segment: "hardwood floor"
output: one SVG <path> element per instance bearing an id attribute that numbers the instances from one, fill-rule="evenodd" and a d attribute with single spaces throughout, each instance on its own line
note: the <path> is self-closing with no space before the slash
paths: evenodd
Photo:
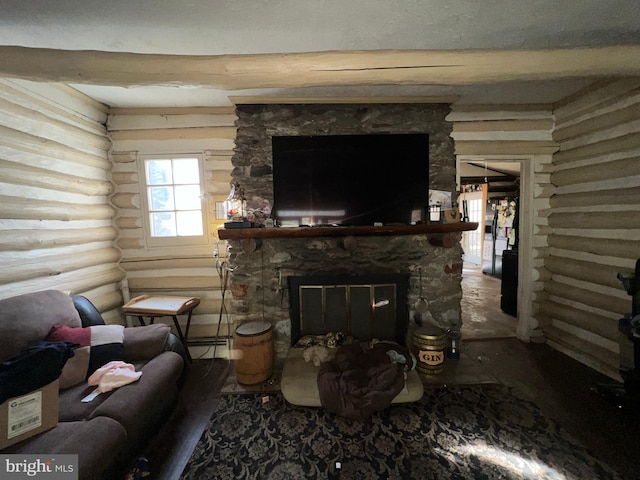
<path id="1" fill-rule="evenodd" d="M 231 366 L 228 361 L 220 359 L 196 360 L 188 367 L 187 377 L 183 386 L 178 404 L 171 418 L 151 442 L 144 455 L 149 461 L 153 480 L 174 480 L 179 478 L 214 410 L 218 400 L 220 390 L 229 373 Z"/>
<path id="2" fill-rule="evenodd" d="M 444 374 L 425 380 L 426 389 L 435 385 L 498 382 L 509 386 L 538 405 L 547 416 L 556 420 L 575 438 L 591 451 L 594 456 L 616 469 L 624 480 L 640 479 L 640 405 L 622 407 L 598 391 L 602 385 L 621 387 L 616 382 L 543 344 L 524 343 L 512 337 L 491 338 L 491 323 L 495 316 L 495 307 L 483 304 L 479 297 L 472 301 L 477 319 L 475 340 L 463 339 L 461 359 L 457 362 L 447 361 Z M 220 359 L 214 360 L 197 360 L 190 366 L 179 403 L 173 416 L 144 452 L 150 461 L 153 479 L 172 480 L 178 479 L 214 410 L 222 388 L 228 377 L 233 378 L 232 364 Z M 503 332 L 511 324 L 503 323 L 495 332 Z M 279 378 L 274 378 L 274 385 L 278 384 Z"/>
<path id="3" fill-rule="evenodd" d="M 637 452 L 640 445 L 640 405 L 627 405 L 623 407 L 617 402 L 612 401 L 599 391 L 601 387 L 622 386 L 602 374 L 543 344 L 524 343 L 516 339 L 467 342 L 465 349 L 467 356 L 480 363 L 501 383 L 512 387 L 538 405 L 547 417 L 555 419 L 596 457 L 618 471 L 625 480 L 640 479 L 640 457 Z"/>
<path id="4" fill-rule="evenodd" d="M 462 290 L 463 294 L 461 302 L 462 316 L 462 327 L 461 331 L 463 339 L 468 340 L 504 338 L 511 338 L 516 336 L 517 318 L 504 313 L 500 308 L 501 290 L 501 280 L 483 273 L 482 266 L 465 262 L 463 268 Z"/>

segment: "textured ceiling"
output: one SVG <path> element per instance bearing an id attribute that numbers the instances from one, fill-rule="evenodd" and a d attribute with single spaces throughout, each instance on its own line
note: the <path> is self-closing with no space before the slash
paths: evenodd
<path id="1" fill-rule="evenodd" d="M 70 49 L 86 49 L 128 52 L 202 55 L 384 49 L 544 48 L 629 43 L 637 42 L 640 30 L 637 0 L 483 0 L 351 0 L 347 1 L 255 0 L 219 1 L 205 0 L 29 0 L 2 0 L 0 44 Z"/>
<path id="2" fill-rule="evenodd" d="M 296 0 L 247 0 L 225 1 L 199 0 L 82 0 L 0 0 L 0 45 L 58 49 L 186 55 L 219 55 L 396 49 L 400 50 L 523 49 L 640 44 L 640 9 L 636 0 L 488 0 L 482 1 L 466 0 L 349 0 L 306 1 Z M 229 105 L 228 95 L 309 95 L 313 96 L 352 95 L 460 95 L 460 103 L 512 103 L 553 102 L 587 84 L 587 80 L 573 80 L 456 87 L 444 85 L 376 85 L 356 87 L 321 87 L 301 89 L 220 90 L 211 88 L 195 89 L 160 87 L 103 88 L 99 86 L 77 86 L 83 91 L 112 106 L 168 106 Z"/>

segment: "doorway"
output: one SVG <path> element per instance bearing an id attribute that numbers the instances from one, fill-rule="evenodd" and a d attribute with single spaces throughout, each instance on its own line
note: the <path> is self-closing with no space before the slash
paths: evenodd
<path id="1" fill-rule="evenodd" d="M 496 205 L 510 205 L 520 194 L 521 161 L 464 161 L 460 160 L 459 169 L 461 200 L 466 200 L 469 220 L 479 223 L 479 229 L 462 237 L 463 257 L 463 277 L 462 284 L 463 296 L 461 304 L 462 312 L 462 336 L 468 340 L 474 340 L 515 337 L 518 325 L 517 315 L 503 311 L 502 298 L 503 289 L 501 274 L 501 259 L 504 248 L 513 248 L 515 245 L 508 246 L 510 225 L 505 230 L 505 223 L 496 221 L 501 208 L 495 209 Z"/>

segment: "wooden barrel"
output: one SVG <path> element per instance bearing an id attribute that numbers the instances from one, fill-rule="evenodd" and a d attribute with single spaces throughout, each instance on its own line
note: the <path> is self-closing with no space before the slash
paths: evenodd
<path id="1" fill-rule="evenodd" d="M 235 367 L 238 384 L 252 385 L 263 382 L 269 378 L 273 372 L 273 367 L 274 349 L 272 327 L 270 323 L 266 322 L 248 322 L 240 325 L 236 328 L 234 336 L 234 346 L 237 356 L 235 360 Z"/>
<path id="2" fill-rule="evenodd" d="M 423 327 L 413 332 L 412 338 L 412 345 L 415 355 L 418 360 L 416 368 L 419 372 L 429 375 L 441 374 L 444 370 L 444 366 L 446 343 L 446 336 L 444 331 L 437 327 Z"/>

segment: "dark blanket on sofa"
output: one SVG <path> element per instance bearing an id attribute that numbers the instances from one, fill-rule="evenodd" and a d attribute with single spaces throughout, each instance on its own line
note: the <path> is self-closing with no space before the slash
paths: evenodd
<path id="1" fill-rule="evenodd" d="M 351 419 L 364 420 L 374 412 L 388 407 L 393 399 L 404 387 L 407 362 L 411 363 L 409 352 L 407 348 L 391 342 L 379 342 L 369 348 L 369 344 L 356 343 L 340 346 L 333 359 L 321 364 L 317 379 L 321 403 L 326 410 Z"/>

